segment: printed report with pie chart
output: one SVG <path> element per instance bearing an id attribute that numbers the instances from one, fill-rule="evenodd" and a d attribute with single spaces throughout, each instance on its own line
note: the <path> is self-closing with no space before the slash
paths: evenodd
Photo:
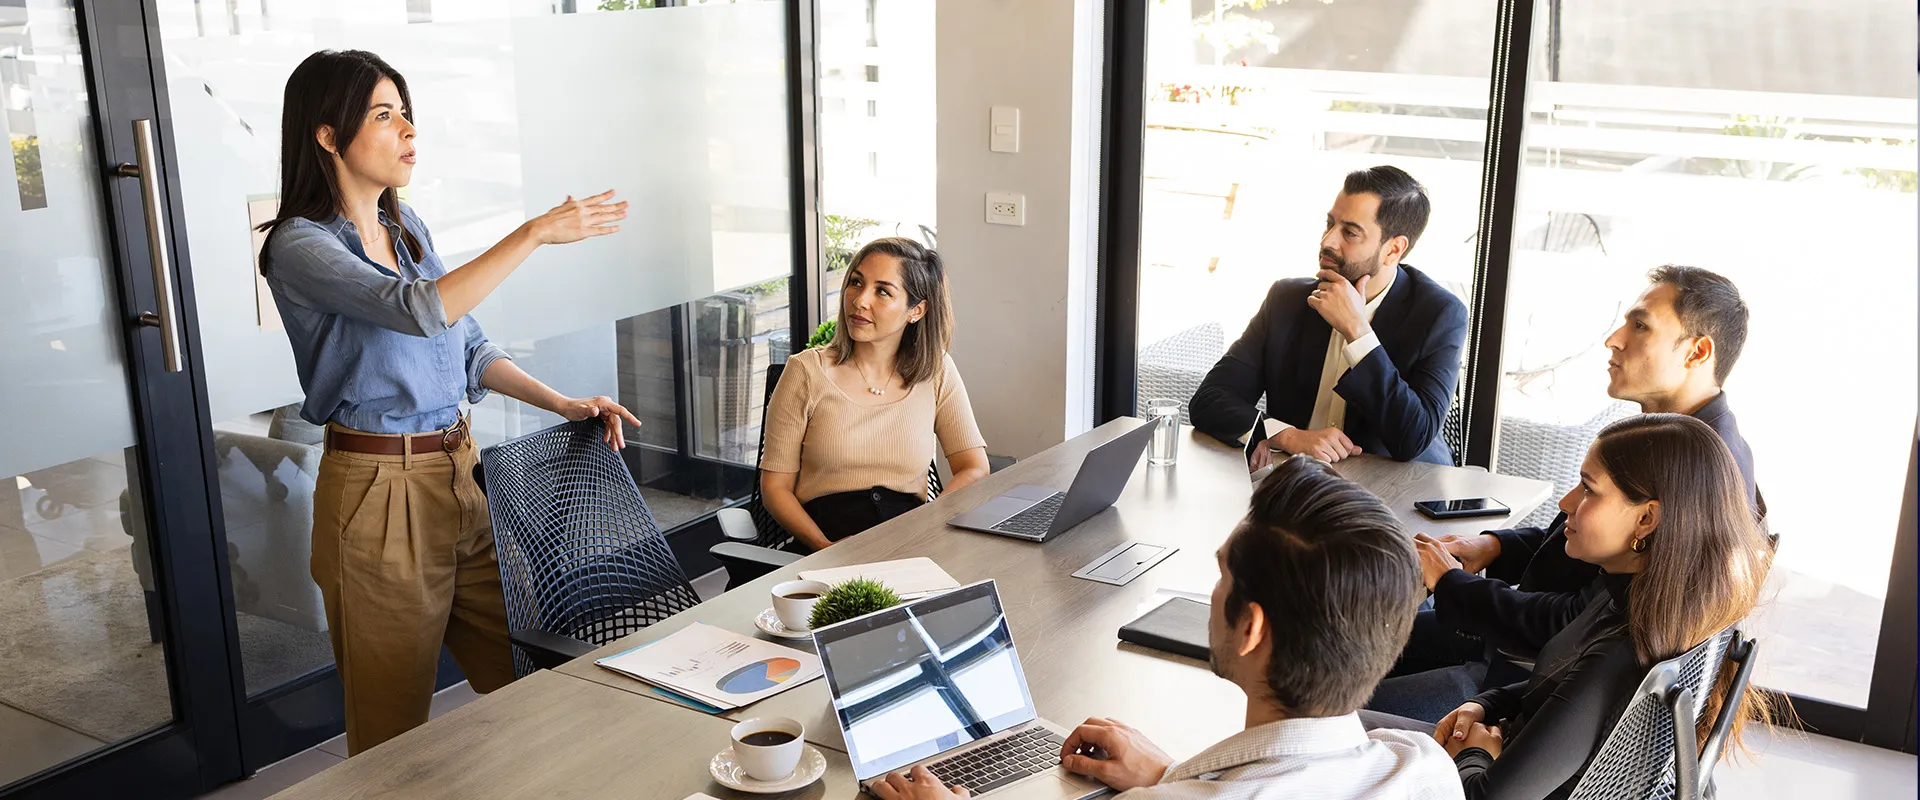
<path id="1" fill-rule="evenodd" d="M 700 623 L 695 623 L 662 639 L 595 662 L 601 666 L 726 711 L 746 705 L 820 677 L 824 672 L 816 655 Z"/>

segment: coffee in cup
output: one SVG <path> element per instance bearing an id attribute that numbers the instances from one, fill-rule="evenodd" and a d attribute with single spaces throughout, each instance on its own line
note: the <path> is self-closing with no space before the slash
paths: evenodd
<path id="1" fill-rule="evenodd" d="M 781 717 L 758 717 L 738 723 L 731 730 L 735 759 L 749 777 L 757 781 L 770 782 L 785 780 L 794 773 L 801 755 L 804 742 L 804 727 L 797 720 Z"/>
<path id="2" fill-rule="evenodd" d="M 800 632 L 811 630 L 809 620 L 814 605 L 821 596 L 830 590 L 830 586 L 822 581 L 795 580 L 776 584 L 772 589 L 772 605 L 782 625 L 789 630 Z"/>

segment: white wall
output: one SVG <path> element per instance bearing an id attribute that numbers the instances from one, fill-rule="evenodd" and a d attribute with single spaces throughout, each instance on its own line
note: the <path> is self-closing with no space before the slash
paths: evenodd
<path id="1" fill-rule="evenodd" d="M 945 0 L 936 6 L 936 73 L 939 248 L 948 266 L 959 327 L 952 353 L 967 384 L 975 412 L 991 453 L 1024 458 L 1091 427 L 1097 165 L 1100 20 L 1098 0 Z M 994 104 L 1020 108 L 1020 153 L 993 153 L 988 148 L 988 114 Z M 1006 190 L 1026 195 L 1025 227 L 985 224 L 985 193 Z"/>

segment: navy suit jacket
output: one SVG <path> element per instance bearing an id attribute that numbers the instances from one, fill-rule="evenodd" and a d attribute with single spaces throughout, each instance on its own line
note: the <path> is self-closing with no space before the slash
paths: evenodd
<path id="1" fill-rule="evenodd" d="M 1458 382 L 1468 311 L 1457 297 L 1415 268 L 1404 264 L 1370 322 L 1381 344 L 1340 378 L 1333 389 L 1347 404 L 1343 431 L 1363 452 L 1400 460 L 1453 464 L 1453 455 L 1443 436 L 1444 424 Z M 1305 300 L 1318 283 L 1313 277 L 1277 280 L 1245 331 L 1208 374 L 1188 405 L 1193 426 L 1224 442 L 1237 443 L 1253 426 L 1258 398 L 1266 394 L 1268 416 L 1305 430 L 1310 422 L 1333 329 Z"/>

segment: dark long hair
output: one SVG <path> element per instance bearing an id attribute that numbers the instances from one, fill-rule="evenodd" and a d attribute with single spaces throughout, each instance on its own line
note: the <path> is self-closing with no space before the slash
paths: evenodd
<path id="1" fill-rule="evenodd" d="M 1604 428 L 1594 443 L 1595 454 L 1611 480 L 1633 504 L 1660 501 L 1659 523 L 1646 539 L 1644 568 L 1633 578 L 1629 590 L 1628 629 L 1642 667 L 1680 655 L 1747 617 L 1757 605 L 1773 556 L 1749 506 L 1742 475 L 1726 445 L 1710 426 L 1688 415 L 1661 413 L 1628 417 Z M 1736 665 L 1726 660 L 1703 704 L 1698 741 L 1702 743 L 1733 679 Z M 1731 734 L 1738 750 L 1741 732 L 1748 721 L 1767 722 L 1773 717 L 1771 701 L 1751 685 Z"/>
<path id="2" fill-rule="evenodd" d="M 906 326 L 896 357 L 895 371 L 908 387 L 940 375 L 953 334 L 955 325 L 950 294 L 942 260 L 938 253 L 914 240 L 900 237 L 875 239 L 860 248 L 852 257 L 844 274 L 842 288 L 843 297 L 854 270 L 870 255 L 883 254 L 896 258 L 901 264 L 908 308 L 926 300 L 927 311 L 920 321 Z M 853 355 L 853 340 L 849 338 L 848 327 L 842 320 L 835 327 L 833 338 L 824 348 L 837 365 L 845 363 Z M 836 312 L 836 320 L 843 315 L 845 300 Z"/>
<path id="3" fill-rule="evenodd" d="M 404 117 L 412 123 L 413 105 L 405 78 L 377 55 L 363 50 L 317 51 L 297 66 L 287 81 L 283 99 L 280 196 L 277 217 L 256 229 L 268 232 L 268 245 L 260 254 L 260 273 L 268 272 L 273 232 L 284 222 L 297 217 L 323 223 L 345 210 L 332 155 L 318 143 L 316 132 L 322 125 L 333 128 L 335 149 L 343 154 L 361 129 L 374 90 L 382 79 L 392 80 L 402 99 Z M 380 195 L 379 206 L 396 224 L 402 219 L 396 189 L 388 188 Z M 412 254 L 422 253 L 418 239 L 403 225 L 402 239 Z"/>

